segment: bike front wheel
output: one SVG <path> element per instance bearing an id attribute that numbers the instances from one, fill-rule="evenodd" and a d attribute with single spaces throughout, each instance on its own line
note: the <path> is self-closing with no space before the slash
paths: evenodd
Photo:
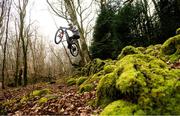
<path id="1" fill-rule="evenodd" d="M 79 49 L 77 43 L 72 43 L 71 47 L 70 48 L 70 52 L 74 57 L 78 56 L 79 52 Z"/>
<path id="2" fill-rule="evenodd" d="M 55 34 L 55 36 L 54 40 L 56 44 L 59 44 L 62 40 L 64 35 L 64 31 L 62 29 L 58 29 Z"/>

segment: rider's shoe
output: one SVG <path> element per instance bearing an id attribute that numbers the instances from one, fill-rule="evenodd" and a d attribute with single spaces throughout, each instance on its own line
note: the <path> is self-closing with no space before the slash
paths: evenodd
<path id="1" fill-rule="evenodd" d="M 71 47 L 71 45 L 69 43 L 67 48 L 70 49 Z"/>

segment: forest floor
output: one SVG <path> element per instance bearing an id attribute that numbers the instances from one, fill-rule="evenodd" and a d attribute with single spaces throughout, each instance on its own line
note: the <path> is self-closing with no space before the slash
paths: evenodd
<path id="1" fill-rule="evenodd" d="M 54 83 L 41 83 L 29 85 L 25 87 L 12 88 L 7 88 L 4 90 L 0 90 L 0 115 L 4 115 L 2 114 L 9 115 L 78 115 L 82 116 L 95 115 L 99 115 L 102 110 L 101 108 L 97 107 L 94 106 L 96 97 L 96 91 L 95 89 L 89 92 L 79 93 L 78 89 L 79 89 L 77 85 L 67 86 L 66 81 L 63 79 L 59 79 L 61 80 L 58 80 Z M 176 69 L 180 69 L 180 61 L 177 62 L 172 64 L 169 64 L 170 68 Z M 43 94 L 42 90 L 43 89 L 45 94 Z"/>
<path id="2" fill-rule="evenodd" d="M 101 110 L 100 108 L 94 107 L 90 104 L 95 100 L 95 90 L 88 92 L 82 93 L 82 94 L 78 92 L 78 87 L 75 85 L 71 86 L 67 86 L 64 82 L 58 82 L 51 84 L 45 83 L 41 83 L 33 85 L 29 85 L 25 87 L 13 88 L 9 88 L 0 92 L 0 101 L 2 104 L 2 101 L 6 101 L 8 107 L 6 107 L 2 110 L 5 110 L 8 115 L 48 115 L 76 115 L 84 116 L 91 115 L 98 115 Z M 35 90 L 44 90 L 42 89 L 46 89 L 50 90 L 50 94 L 56 99 L 49 99 L 48 101 L 41 103 L 37 102 L 37 100 L 41 98 L 38 96 L 28 100 L 27 99 L 25 103 L 22 103 L 23 96 L 27 96 Z"/>

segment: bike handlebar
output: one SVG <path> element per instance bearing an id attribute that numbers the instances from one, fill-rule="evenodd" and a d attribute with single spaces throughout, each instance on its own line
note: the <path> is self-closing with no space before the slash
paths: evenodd
<path id="1" fill-rule="evenodd" d="M 65 27 L 61 27 L 60 25 L 60 29 L 64 29 L 68 30 L 70 28 Z"/>

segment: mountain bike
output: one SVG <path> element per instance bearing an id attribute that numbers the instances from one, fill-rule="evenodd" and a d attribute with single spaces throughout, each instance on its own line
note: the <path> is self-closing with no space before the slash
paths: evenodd
<path id="1" fill-rule="evenodd" d="M 69 49 L 71 54 L 73 54 L 71 55 L 75 57 L 78 56 L 79 52 L 78 41 L 77 39 L 71 39 L 71 41 L 68 33 L 67 30 L 69 29 L 65 27 L 60 27 L 56 32 L 55 34 L 55 38 L 54 39 L 56 44 L 59 44 L 60 42 L 64 42 L 62 41 L 64 37 L 65 37 L 68 44 L 69 45 L 70 45 Z"/>

